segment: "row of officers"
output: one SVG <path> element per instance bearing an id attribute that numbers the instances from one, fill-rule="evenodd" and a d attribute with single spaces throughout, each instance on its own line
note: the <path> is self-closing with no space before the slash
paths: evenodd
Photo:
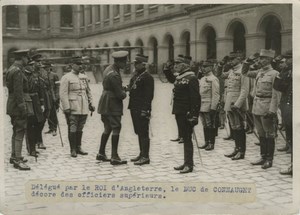
<path id="1" fill-rule="evenodd" d="M 272 167 L 275 143 L 276 128 L 275 124 L 277 109 L 282 101 L 282 113 L 290 116 L 285 118 L 287 138 L 291 145 L 292 140 L 291 136 L 292 76 L 291 61 L 292 57 L 291 52 L 286 53 L 282 61 L 285 65 L 280 73 L 270 65 L 276 53 L 272 50 L 263 50 L 259 53 L 244 60 L 241 53 L 230 53 L 226 62 L 223 61 L 216 66 L 212 61 L 205 61 L 201 66 L 202 76 L 200 80 L 190 66 L 191 58 L 180 55 L 176 58 L 174 64 L 167 64 L 163 70 L 168 80 L 174 84 L 173 95 L 173 109 L 178 127 L 179 137 L 183 138 L 184 152 L 184 164 L 173 168 L 181 173 L 187 173 L 192 172 L 194 166 L 192 137 L 194 126 L 198 124 L 199 114 L 204 130 L 204 145 L 199 147 L 208 150 L 214 149 L 217 130 L 216 119 L 220 110 L 221 99 L 224 99 L 224 107 L 229 119 L 235 143 L 234 152 L 224 156 L 230 157 L 234 160 L 243 159 L 246 151 L 246 143 L 245 124 L 249 107 L 248 100 L 250 93 L 253 98 L 252 111 L 254 124 L 260 140 L 260 159 L 251 164 L 256 165 L 261 165 L 263 169 Z M 132 118 L 134 130 L 138 137 L 140 152 L 136 158 L 131 159 L 135 165 L 144 165 L 150 163 L 149 152 L 150 143 L 149 134 L 149 127 L 154 88 L 154 81 L 152 77 L 147 71 L 148 56 L 137 54 L 134 63 L 135 71 L 128 86 L 123 86 L 120 71 L 126 67 L 128 56 L 128 51 L 113 52 L 114 63 L 104 70 L 103 91 L 98 106 L 97 111 L 101 116 L 104 127 L 100 142 L 100 147 L 96 159 L 105 162 L 109 162 L 113 165 L 120 165 L 128 163 L 119 157 L 118 152 L 119 136 L 121 128 L 121 120 L 123 113 L 123 101 L 129 91 L 129 107 Z M 71 152 L 71 157 L 77 157 L 77 154 L 86 155 L 81 146 L 83 130 L 89 111 L 93 113 L 95 109 L 87 79 L 84 73 L 84 60 L 78 57 L 73 59 L 71 71 L 62 77 L 58 96 L 68 125 L 68 136 Z M 32 96 L 29 92 L 24 66 L 28 64 L 27 53 L 16 52 L 16 61 L 8 71 L 6 80 L 9 91 L 7 113 L 11 116 L 13 129 L 11 160 L 15 168 L 22 170 L 30 169 L 21 155 L 22 143 L 30 113 L 30 100 Z M 111 134 L 111 158 L 106 157 L 105 147 Z M 220 92 L 220 80 L 225 80 L 227 84 L 224 93 Z M 286 94 L 285 99 L 281 99 L 281 94 Z M 32 115 L 37 115 L 35 109 Z M 40 98 L 41 108 L 43 102 Z M 57 105 L 54 109 L 56 115 Z M 28 94 L 30 98 L 26 99 Z M 59 108 L 59 99 L 57 103 Z"/>

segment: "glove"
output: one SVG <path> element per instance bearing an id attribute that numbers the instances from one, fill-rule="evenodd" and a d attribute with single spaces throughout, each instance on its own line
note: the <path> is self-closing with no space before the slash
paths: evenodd
<path id="1" fill-rule="evenodd" d="M 41 109 L 44 114 L 45 109 L 44 105 L 41 105 Z"/>
<path id="2" fill-rule="evenodd" d="M 274 113 L 270 111 L 268 111 L 264 116 L 264 118 L 272 118 L 276 117 L 276 113 Z"/>
<path id="3" fill-rule="evenodd" d="M 230 106 L 232 111 L 236 111 L 239 110 L 239 107 L 238 107 L 232 103 L 231 106 Z"/>
<path id="4" fill-rule="evenodd" d="M 89 104 L 89 109 L 92 113 L 93 112 L 95 111 L 95 107 L 91 104 Z"/>
<path id="5" fill-rule="evenodd" d="M 67 117 L 71 114 L 71 110 L 70 109 L 66 109 L 65 111 L 64 109 L 64 113 Z"/>
<path id="6" fill-rule="evenodd" d="M 149 119 L 150 119 L 151 114 L 150 111 L 146 111 L 142 110 L 141 113 L 141 117 L 143 117 Z"/>
<path id="7" fill-rule="evenodd" d="M 187 114 L 187 119 L 188 121 L 191 125 L 193 127 L 198 124 L 198 117 L 194 116 L 193 117 L 189 111 Z"/>

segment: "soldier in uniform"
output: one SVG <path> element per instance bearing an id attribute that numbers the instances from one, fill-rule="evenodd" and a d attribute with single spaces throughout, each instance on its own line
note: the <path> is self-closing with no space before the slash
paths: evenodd
<path id="1" fill-rule="evenodd" d="M 199 148 L 209 151 L 214 149 L 216 132 L 217 127 L 215 122 L 218 113 L 217 111 L 220 98 L 219 81 L 217 77 L 213 75 L 213 63 L 209 61 L 205 61 L 202 66 L 203 70 L 203 76 L 200 80 L 200 93 L 201 99 L 200 118 L 203 125 L 203 129 L 205 144 Z"/>
<path id="2" fill-rule="evenodd" d="M 84 155 L 89 154 L 81 149 L 82 142 L 83 128 L 86 122 L 87 118 L 88 112 L 94 110 L 92 102 L 92 96 L 90 92 L 87 88 L 86 82 L 80 78 L 80 74 L 82 63 L 81 57 L 74 57 L 72 60 L 72 71 L 63 76 L 61 80 L 61 84 L 59 92 L 63 110 L 65 114 L 67 120 L 70 146 L 71 152 L 71 157 L 77 157 L 77 154 Z"/>
<path id="3" fill-rule="evenodd" d="M 198 120 L 200 107 L 200 103 L 199 82 L 194 72 L 190 71 L 189 66 L 190 63 L 187 58 L 185 58 L 180 54 L 175 61 L 174 69 L 178 74 L 176 77 L 171 70 L 167 70 L 167 68 L 165 68 L 164 72 L 168 80 L 172 83 L 174 83 L 173 95 L 173 109 L 172 113 L 175 114 L 177 123 L 181 133 L 184 140 L 184 164 L 173 168 L 176 170 L 180 170 L 180 173 L 188 173 L 193 171 L 194 162 L 193 161 L 193 146 L 192 137 L 193 127 L 198 124 Z"/>
<path id="4" fill-rule="evenodd" d="M 40 84 L 39 75 L 36 71 L 35 72 L 32 65 L 36 62 L 31 61 L 31 62 L 27 63 L 30 64 L 25 67 L 25 73 L 28 80 L 29 90 L 30 96 L 32 100 L 34 115 L 28 116 L 27 128 L 26 137 L 27 148 L 30 155 L 34 157 L 38 157 L 37 151 L 36 150 L 36 146 L 38 142 L 40 126 L 41 122 L 43 124 L 45 119 L 44 116 L 43 111 L 44 109 L 43 88 Z"/>
<path id="5" fill-rule="evenodd" d="M 292 65 L 292 50 L 288 50 L 283 56 L 282 63 L 284 65 L 279 75 L 275 78 L 273 88 L 276 90 L 280 91 L 282 94 L 280 102 L 280 105 L 282 113 L 282 118 L 284 118 L 284 123 L 286 135 L 286 142 L 287 147 L 285 147 L 291 149 L 291 164 L 287 169 L 283 170 L 280 171 L 280 174 L 285 175 L 292 175 L 293 173 L 293 151 L 292 153 L 293 148 L 292 127 L 292 114 L 293 94 L 293 90 L 292 92 L 293 87 L 292 74 L 293 70 Z"/>
<path id="6" fill-rule="evenodd" d="M 242 74 L 242 63 L 241 65 L 242 58 L 241 53 L 236 53 L 231 63 L 233 68 L 223 75 L 225 78 L 227 75 L 228 82 L 227 93 L 226 97 L 224 110 L 227 111 L 228 118 L 230 123 L 232 127 L 232 133 L 235 143 L 235 147 L 233 152 L 229 154 L 225 154 L 225 156 L 230 158 L 234 160 L 244 159 L 246 148 L 245 120 L 246 116 L 246 112 L 248 108 L 247 98 L 249 93 L 249 86 L 250 82 L 248 77 Z M 234 55 L 234 53 L 231 54 Z"/>
<path id="7" fill-rule="evenodd" d="M 150 141 L 149 136 L 149 127 L 151 112 L 151 104 L 153 99 L 154 91 L 154 80 L 152 76 L 148 72 L 146 69 L 146 65 L 149 57 L 142 55 L 138 54 L 136 57 L 134 62 L 135 72 L 131 79 L 128 87 L 129 95 L 130 96 L 128 109 L 130 109 L 132 119 L 135 133 L 139 136 L 138 137 L 140 151 L 139 156 L 130 160 L 136 165 L 142 165 L 150 163 L 149 154 Z"/>
<path id="8" fill-rule="evenodd" d="M 28 81 L 24 73 L 24 67 L 28 62 L 27 51 L 20 50 L 15 52 L 15 60 L 11 67 L 8 70 L 6 76 L 6 85 L 8 89 L 8 97 L 6 109 L 6 113 L 11 117 L 11 123 L 13 127 L 12 142 L 11 150 L 12 150 L 10 161 L 14 167 L 20 170 L 30 170 L 30 167 L 24 163 L 28 161 L 22 157 L 22 145 L 24 137 L 26 131 L 27 121 L 27 117 L 33 114 L 33 109 L 31 99 L 28 93 Z"/>
<path id="9" fill-rule="evenodd" d="M 53 71 L 53 64 L 50 62 L 47 61 L 43 63 L 43 64 L 47 73 L 46 82 L 49 87 L 49 92 L 51 103 L 50 101 L 51 106 L 49 108 L 49 113 L 48 120 L 49 130 L 45 133 L 52 133 L 53 137 L 57 135 L 57 128 L 58 122 L 57 115 L 57 111 L 59 108 L 60 101 L 59 96 L 59 86 L 58 84 L 59 80 L 58 75 L 54 72 Z"/>
<path id="10" fill-rule="evenodd" d="M 109 161 L 113 165 L 118 165 L 127 164 L 127 161 L 121 160 L 118 154 L 119 136 L 121 128 L 121 118 L 123 114 L 123 102 L 122 100 L 126 98 L 126 94 L 125 90 L 122 85 L 122 79 L 120 74 L 120 70 L 125 68 L 127 63 L 128 51 L 118 51 L 111 54 L 114 59 L 114 63 L 106 68 L 103 74 L 104 77 L 103 82 L 103 91 L 99 103 L 97 112 L 101 115 L 101 119 L 104 124 L 104 132 L 102 133 L 100 147 L 96 159 L 102 161 Z M 112 148 L 111 159 L 108 159 L 105 152 L 106 144 L 112 131 Z"/>
<path id="11" fill-rule="evenodd" d="M 257 161 L 250 163 L 253 165 L 262 165 L 261 168 L 266 169 L 272 167 L 274 152 L 275 145 L 276 125 L 275 123 L 276 119 L 276 115 L 279 105 L 281 95 L 279 91 L 278 91 L 273 88 L 273 84 L 276 76 L 278 76 L 279 72 L 273 69 L 271 65 L 271 62 L 275 55 L 275 51 L 262 49 L 260 53 L 260 62 L 261 68 L 256 72 L 246 74 L 250 77 L 255 77 L 255 87 L 253 105 L 252 112 L 254 116 L 254 123 L 259 135 L 260 143 L 260 150 L 261 158 Z"/>

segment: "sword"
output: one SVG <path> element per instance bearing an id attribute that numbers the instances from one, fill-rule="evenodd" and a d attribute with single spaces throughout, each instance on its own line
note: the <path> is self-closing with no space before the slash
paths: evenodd
<path id="1" fill-rule="evenodd" d="M 248 117 L 246 117 L 246 121 L 247 119 L 248 118 L 250 122 L 250 124 L 248 123 L 249 126 L 251 126 L 252 131 L 253 131 L 253 133 L 257 138 L 259 141 L 259 137 L 255 130 L 254 123 L 251 117 L 247 111 L 246 110 L 246 114 Z M 254 125 L 252 126 L 250 125 Z"/>
<path id="2" fill-rule="evenodd" d="M 192 128 L 193 132 L 193 136 L 195 140 L 197 147 L 199 157 L 201 165 L 202 167 L 203 165 L 202 159 L 201 155 L 198 142 L 194 128 Z"/>

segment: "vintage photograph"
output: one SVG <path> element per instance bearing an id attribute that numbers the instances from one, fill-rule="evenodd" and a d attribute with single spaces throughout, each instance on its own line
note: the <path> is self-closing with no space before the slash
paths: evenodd
<path id="1" fill-rule="evenodd" d="M 3 183 L 0 213 L 7 215 L 14 214 L 240 214 L 298 214 L 298 208 L 293 196 L 296 181 L 293 175 L 293 116 L 293 20 L 293 3 L 277 4 L 228 4 L 122 4 L 70 3 L 52 4 L 49 0 L 48 4 L 37 3 L 18 4 L 2 3 L 2 117 L 2 130 Z"/>

